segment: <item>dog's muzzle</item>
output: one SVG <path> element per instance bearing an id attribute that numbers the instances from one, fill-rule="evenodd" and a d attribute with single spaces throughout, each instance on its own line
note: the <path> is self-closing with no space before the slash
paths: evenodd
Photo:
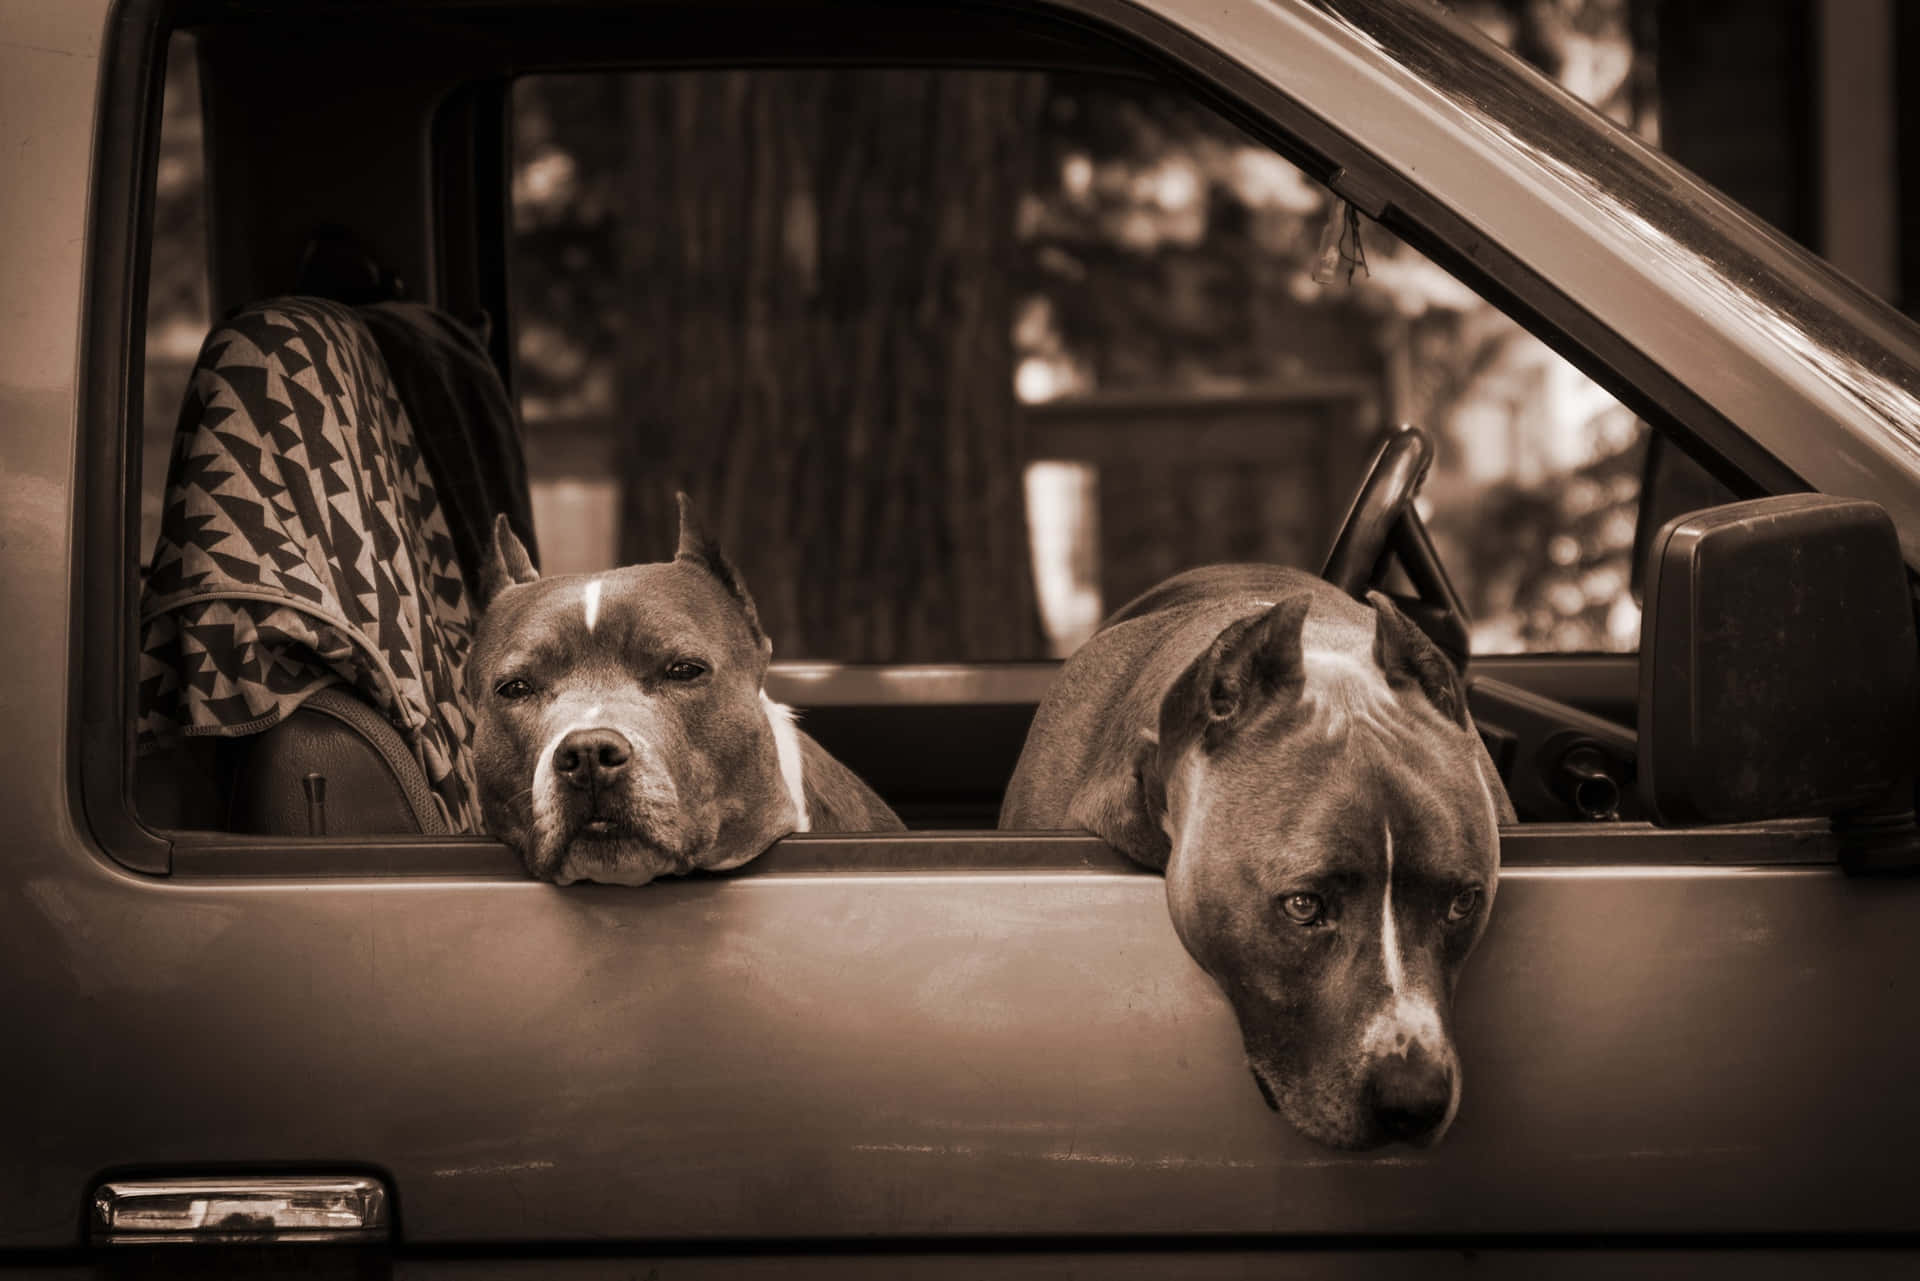
<path id="1" fill-rule="evenodd" d="M 592 795 L 618 784 L 632 758 L 632 745 L 621 733 L 608 728 L 577 729 L 564 736 L 553 751 L 553 770 L 568 786 Z"/>
<path id="2" fill-rule="evenodd" d="M 1448 1066 L 1415 1044 L 1406 1055 L 1390 1055 L 1375 1061 L 1365 1081 L 1365 1103 L 1386 1139 L 1419 1145 L 1432 1141 L 1446 1120 L 1452 1104 L 1454 1081 Z"/>

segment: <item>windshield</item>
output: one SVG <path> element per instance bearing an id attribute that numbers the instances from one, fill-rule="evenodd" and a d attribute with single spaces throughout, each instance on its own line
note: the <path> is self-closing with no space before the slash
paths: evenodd
<path id="1" fill-rule="evenodd" d="M 1702 305 L 1723 309 L 1767 335 L 1788 356 L 1856 406 L 1878 440 L 1911 471 L 1920 472 L 1920 329 L 1787 239 L 1710 195 L 1704 185 L 1493 45 L 1473 29 L 1426 5 L 1376 0 L 1309 0 L 1459 107 L 1496 147 L 1519 152 L 1584 197 L 1597 214 L 1627 231 L 1699 295 Z"/>

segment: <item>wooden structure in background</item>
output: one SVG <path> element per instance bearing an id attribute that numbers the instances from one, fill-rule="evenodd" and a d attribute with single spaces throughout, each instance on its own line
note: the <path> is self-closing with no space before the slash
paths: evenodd
<path id="1" fill-rule="evenodd" d="M 1161 579 L 1192 566 L 1221 561 L 1270 561 L 1318 570 L 1355 488 L 1381 425 L 1378 384 L 1356 379 L 1305 383 L 1215 395 L 1105 395 L 1025 406 L 1030 459 L 1088 462 L 1098 471 L 1099 585 L 1108 612 Z"/>
<path id="2" fill-rule="evenodd" d="M 1222 394 L 1102 395 L 1016 407 L 1017 435 L 1028 442 L 1025 462 L 1064 461 L 1089 465 L 1097 475 L 1097 584 L 1106 613 L 1163 577 L 1193 566 L 1217 561 L 1258 560 L 1298 565 L 1317 571 L 1354 491 L 1381 425 L 1379 385 L 1365 379 L 1340 379 Z M 536 489 L 616 476 L 626 446 L 613 421 L 583 418 L 542 423 L 530 431 L 529 464 Z M 857 655 L 786 643 L 778 645 L 782 657 L 868 661 Z M 637 548 L 641 560 L 669 555 L 671 529 L 662 525 Z M 580 511 L 581 530 L 542 528 L 543 541 L 557 547 L 578 539 L 595 517 Z M 1030 587 L 1007 585 L 1004 607 L 1035 610 Z M 1026 524 L 1017 508 L 999 534 L 1025 540 Z M 865 596 L 873 587 L 858 581 L 833 585 L 847 597 Z M 1038 658 L 1047 652 L 1037 637 L 1026 649 L 998 657 Z M 935 647 L 913 661 L 954 660 L 961 654 Z M 959 566 L 929 568 L 929 573 L 951 575 L 966 572 Z M 639 544 L 637 531 L 627 529 L 621 545 Z M 609 565 L 625 555 L 606 547 Z M 750 578 L 757 595 L 773 596 Z"/>

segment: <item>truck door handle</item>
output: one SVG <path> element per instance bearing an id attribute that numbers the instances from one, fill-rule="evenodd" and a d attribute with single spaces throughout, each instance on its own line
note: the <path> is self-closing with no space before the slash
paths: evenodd
<path id="1" fill-rule="evenodd" d="M 218 1243 L 379 1243 L 391 1239 L 390 1192 L 382 1179 L 357 1175 L 303 1175 L 291 1176 L 201 1176 L 170 1178 L 116 1179 L 98 1184 L 91 1199 L 90 1237 L 95 1244 Z"/>

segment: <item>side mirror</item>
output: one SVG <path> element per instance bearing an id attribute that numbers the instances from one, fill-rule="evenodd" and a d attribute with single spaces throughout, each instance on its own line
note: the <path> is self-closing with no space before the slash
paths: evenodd
<path id="1" fill-rule="evenodd" d="M 1920 675 L 1913 602 L 1897 532 L 1885 511 L 1873 502 L 1795 493 L 1716 507 L 1668 520 L 1651 541 L 1646 564 L 1639 713 L 1639 780 L 1647 809 L 1661 825 L 1733 823 L 1792 816 L 1833 816 L 1845 857 L 1876 866 L 1899 860 L 1912 845 Z"/>

